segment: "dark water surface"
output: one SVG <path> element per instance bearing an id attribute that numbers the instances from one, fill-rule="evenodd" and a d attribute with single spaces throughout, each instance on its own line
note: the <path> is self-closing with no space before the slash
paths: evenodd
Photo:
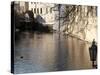
<path id="1" fill-rule="evenodd" d="M 67 70 L 71 70 L 86 69 L 90 69 L 92 68 L 90 59 L 89 54 L 89 49 L 88 51 L 89 45 L 89 44 L 77 38 L 65 35 L 60 34 L 60 35 L 56 33 L 50 34 L 40 34 L 25 32 L 23 32 L 19 34 L 19 39 L 16 40 L 15 45 L 15 61 L 14 65 L 15 69 L 15 73 L 27 73 L 42 72 L 59 71 Z"/>

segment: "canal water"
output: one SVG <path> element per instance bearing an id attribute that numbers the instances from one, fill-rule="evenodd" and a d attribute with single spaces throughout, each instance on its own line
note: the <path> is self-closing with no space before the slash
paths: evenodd
<path id="1" fill-rule="evenodd" d="M 15 73 L 28 73 L 43 72 L 60 71 L 74 70 L 87 69 L 92 69 L 89 53 L 89 51 L 88 49 L 90 45 L 88 43 L 81 40 L 77 38 L 67 35 L 60 34 L 56 33 L 52 33 L 48 34 L 44 33 L 32 33 L 26 32 L 22 32 L 17 35 L 19 35 L 18 39 L 16 39 L 15 43 L 14 66 L 15 70 L 14 68 Z"/>

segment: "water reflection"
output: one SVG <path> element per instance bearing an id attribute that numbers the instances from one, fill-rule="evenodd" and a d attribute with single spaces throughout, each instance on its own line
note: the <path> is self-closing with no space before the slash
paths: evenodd
<path id="1" fill-rule="evenodd" d="M 21 39 L 16 40 L 15 45 L 15 61 L 14 65 L 15 69 L 15 73 L 23 73 L 44 72 L 54 71 L 71 70 L 84 69 L 88 69 L 92 68 L 91 65 L 90 59 L 89 57 L 89 53 L 88 49 L 89 45 L 85 42 L 81 40 L 67 35 L 65 36 L 62 34 L 60 34 L 60 35 L 56 33 L 50 34 L 40 34 L 25 32 L 23 32 L 19 34 L 19 38 Z M 21 58 L 22 57 L 24 58 Z"/>

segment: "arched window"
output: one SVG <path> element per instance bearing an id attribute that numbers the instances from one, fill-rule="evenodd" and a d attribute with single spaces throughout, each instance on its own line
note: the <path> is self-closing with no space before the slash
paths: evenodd
<path id="1" fill-rule="evenodd" d="M 39 8 L 37 8 L 37 12 L 39 15 Z"/>
<path id="2" fill-rule="evenodd" d="M 50 13 L 52 13 L 52 8 L 50 8 Z"/>
<path id="3" fill-rule="evenodd" d="M 48 14 L 48 8 L 46 8 L 46 14 Z"/>
<path id="4" fill-rule="evenodd" d="M 34 12 L 36 15 L 36 8 L 34 8 Z"/>
<path id="5" fill-rule="evenodd" d="M 40 12 L 42 15 L 42 8 L 40 8 Z"/>

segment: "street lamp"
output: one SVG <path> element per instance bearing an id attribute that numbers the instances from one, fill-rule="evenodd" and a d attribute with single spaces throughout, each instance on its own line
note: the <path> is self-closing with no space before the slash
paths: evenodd
<path id="1" fill-rule="evenodd" d="M 59 14 L 59 34 L 60 32 L 60 12 L 61 4 L 58 4 L 58 8 Z"/>
<path id="2" fill-rule="evenodd" d="M 96 61 L 97 57 L 97 46 L 95 40 L 93 40 L 91 47 L 89 47 L 90 60 L 92 61 L 92 66 L 93 68 L 97 68 L 97 64 L 96 66 L 94 62 Z"/>

